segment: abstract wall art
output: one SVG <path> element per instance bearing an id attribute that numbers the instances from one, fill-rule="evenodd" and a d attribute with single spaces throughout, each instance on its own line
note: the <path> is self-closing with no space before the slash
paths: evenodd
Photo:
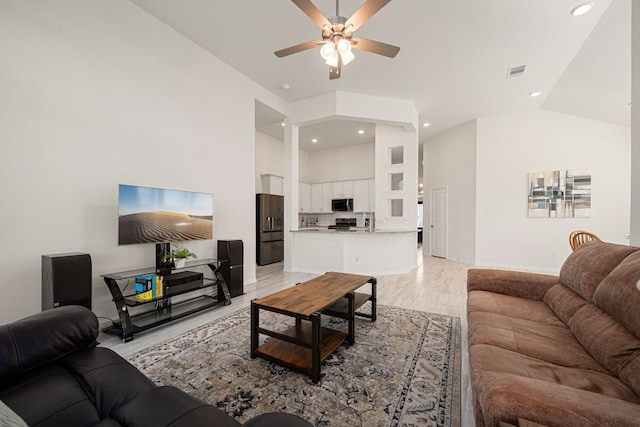
<path id="1" fill-rule="evenodd" d="M 590 217 L 591 203 L 591 174 L 590 169 L 574 169 L 572 170 L 565 170 L 534 172 L 529 173 L 528 217 L 535 218 L 583 218 Z"/>

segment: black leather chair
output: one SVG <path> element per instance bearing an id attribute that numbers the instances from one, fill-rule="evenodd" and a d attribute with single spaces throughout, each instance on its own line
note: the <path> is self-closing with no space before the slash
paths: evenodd
<path id="1" fill-rule="evenodd" d="M 110 349 L 97 347 L 98 321 L 92 311 L 80 306 L 66 306 L 39 313 L 0 327 L 0 400 L 30 426 L 46 427 L 115 426 L 205 426 L 236 427 L 242 425 L 222 411 L 173 387 L 158 387 L 132 365 Z M 247 422 L 244 426 L 312 427 L 309 423 L 294 415 L 283 413 L 271 413 L 258 416 Z"/>

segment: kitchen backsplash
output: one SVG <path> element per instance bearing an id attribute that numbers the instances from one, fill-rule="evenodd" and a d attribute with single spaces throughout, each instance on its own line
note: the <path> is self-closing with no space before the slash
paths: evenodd
<path id="1" fill-rule="evenodd" d="M 298 221 L 298 225 L 301 227 L 311 227 L 313 226 L 326 227 L 330 225 L 335 225 L 336 218 L 356 218 L 357 227 L 364 227 L 365 225 L 362 213 L 344 212 L 325 214 L 299 214 Z M 367 218 L 369 218 L 371 214 L 367 213 Z"/>

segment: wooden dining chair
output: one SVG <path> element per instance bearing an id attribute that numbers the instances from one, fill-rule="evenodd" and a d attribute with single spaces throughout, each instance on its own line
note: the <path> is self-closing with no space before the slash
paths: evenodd
<path id="1" fill-rule="evenodd" d="M 600 241 L 602 240 L 595 234 L 587 231 L 581 230 L 575 230 L 570 233 L 569 238 L 569 242 L 572 250 L 574 250 L 581 245 L 589 241 L 595 240 Z"/>

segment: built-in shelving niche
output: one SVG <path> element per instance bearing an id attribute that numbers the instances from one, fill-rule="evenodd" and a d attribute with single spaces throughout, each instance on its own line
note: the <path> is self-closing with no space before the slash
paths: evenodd
<path id="1" fill-rule="evenodd" d="M 404 202 L 403 198 L 397 196 L 398 193 L 403 191 L 404 183 L 404 172 L 400 171 L 403 167 L 404 163 L 404 146 L 394 146 L 389 148 L 388 153 L 388 166 L 391 170 L 387 176 L 387 184 L 386 217 L 393 219 L 398 219 L 403 217 L 403 208 Z"/>

